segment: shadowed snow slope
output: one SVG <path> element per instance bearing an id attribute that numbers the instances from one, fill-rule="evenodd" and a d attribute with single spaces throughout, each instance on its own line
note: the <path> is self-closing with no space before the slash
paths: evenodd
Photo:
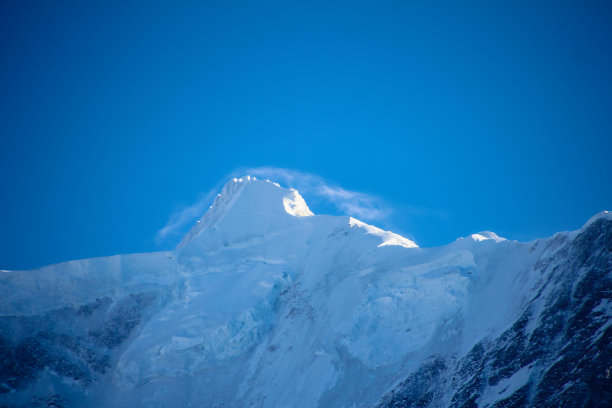
<path id="1" fill-rule="evenodd" d="M 408 239 L 345 216 L 313 215 L 299 193 L 270 182 L 247 177 L 229 181 L 206 213 L 174 251 L 120 256 L 68 262 L 30 271 L 11 271 L 0 274 L 0 404 L 18 406 L 199 407 L 203 406 L 256 407 L 469 406 L 525 406 L 571 399 L 606 404 L 605 370 L 611 349 L 590 350 L 610 338 L 610 214 L 601 212 L 578 231 L 528 243 L 509 242 L 491 232 L 481 232 L 439 248 L 419 248 Z M 569 343 L 584 356 L 593 351 L 592 378 L 578 368 L 559 385 L 547 376 Z M 590 327 L 581 339 L 565 339 L 573 315 L 581 314 Z M 572 304 L 578 290 L 591 290 Z M 566 296 L 566 306 L 557 305 Z"/>

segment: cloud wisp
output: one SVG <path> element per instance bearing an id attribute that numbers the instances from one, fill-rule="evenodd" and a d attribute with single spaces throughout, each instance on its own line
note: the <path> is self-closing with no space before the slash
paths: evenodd
<path id="1" fill-rule="evenodd" d="M 319 203 L 337 214 L 350 215 L 365 221 L 380 221 L 389 217 L 392 212 L 391 207 L 380 198 L 370 194 L 348 190 L 315 174 L 288 169 L 272 167 L 257 167 L 255 168 L 241 168 L 232 172 L 206 194 L 202 194 L 196 202 L 177 211 L 169 219 L 165 226 L 158 231 L 155 236 L 155 241 L 158 246 L 179 240 L 196 221 L 203 216 L 224 184 L 233 177 L 241 177 L 247 175 L 276 182 L 284 187 L 296 189 L 303 195 L 310 206 L 315 206 L 314 211 Z"/>
<path id="2" fill-rule="evenodd" d="M 174 241 L 178 242 L 187 231 L 208 209 L 214 200 L 216 194 L 220 191 L 222 184 L 218 183 L 215 187 L 205 194 L 200 194 L 200 198 L 194 203 L 180 209 L 170 216 L 164 227 L 157 231 L 154 240 L 157 245 L 161 246 L 170 242 L 175 243 Z"/>
<path id="3" fill-rule="evenodd" d="M 285 187 L 296 188 L 305 198 L 309 204 L 312 200 L 315 205 L 319 202 L 330 205 L 336 209 L 338 213 L 357 217 L 367 221 L 378 221 L 389 217 L 393 211 L 381 198 L 370 194 L 348 190 L 318 175 L 289 169 L 270 167 L 247 168 L 248 173 L 260 178 L 266 178 L 279 183 Z"/>

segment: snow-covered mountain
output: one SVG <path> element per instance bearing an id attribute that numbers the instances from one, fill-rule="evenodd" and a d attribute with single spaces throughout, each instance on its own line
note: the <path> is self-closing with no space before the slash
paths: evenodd
<path id="1" fill-rule="evenodd" d="M 490 231 L 471 235 L 443 247 L 420 248 L 410 240 L 349 217 L 314 215 L 297 191 L 248 177 L 229 181 L 207 212 L 172 252 L 124 255 L 67 262 L 29 271 L 0 272 L 0 406 L 183 407 L 435 407 L 612 406 L 612 214 L 603 211 L 578 230 L 527 243 L 504 240 Z"/>

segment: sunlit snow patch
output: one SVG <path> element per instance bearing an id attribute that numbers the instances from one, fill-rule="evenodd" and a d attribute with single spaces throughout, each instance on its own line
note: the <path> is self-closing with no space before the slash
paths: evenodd
<path id="1" fill-rule="evenodd" d="M 400 235 L 387 231 L 381 229 L 371 225 L 365 223 L 354 218 L 350 217 L 349 224 L 352 227 L 356 227 L 365 229 L 367 233 L 381 238 L 382 242 L 378 247 L 387 246 L 394 246 L 392 245 L 402 246 L 406 248 L 414 248 L 419 246 L 416 243 Z"/>
<path id="2" fill-rule="evenodd" d="M 310 216 L 314 215 L 310 210 L 302 196 L 294 189 L 290 189 L 290 193 L 283 198 L 283 204 L 286 211 L 288 213 L 295 216 Z"/>

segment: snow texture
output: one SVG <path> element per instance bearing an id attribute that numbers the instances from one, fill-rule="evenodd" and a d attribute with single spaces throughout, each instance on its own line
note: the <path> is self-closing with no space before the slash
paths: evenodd
<path id="1" fill-rule="evenodd" d="M 488 350 L 501 346 L 500 339 L 530 312 L 519 332 L 526 336 L 536 333 L 562 283 L 555 284 L 554 266 L 566 261 L 568 256 L 558 253 L 590 227 L 612 221 L 608 211 L 595 216 L 579 231 L 529 243 L 510 242 L 490 232 L 480 232 L 438 248 L 420 248 L 409 239 L 344 216 L 314 215 L 297 191 L 248 176 L 228 181 L 210 208 L 173 251 L 73 261 L 29 271 L 4 271 L 0 276 L 0 404 L 15 406 L 41 405 L 110 407 L 159 406 L 195 407 L 208 406 L 314 407 L 410 406 L 419 394 L 424 406 L 448 406 L 459 398 L 442 390 L 467 390 Z M 485 386 L 474 386 L 474 405 L 488 406 L 520 394 L 542 371 L 532 359 L 531 366 L 516 366 Z M 593 308 L 600 318 L 593 343 L 606 336 L 610 329 L 610 299 L 602 298 Z M 452 365 L 462 364 L 468 375 Z"/>

